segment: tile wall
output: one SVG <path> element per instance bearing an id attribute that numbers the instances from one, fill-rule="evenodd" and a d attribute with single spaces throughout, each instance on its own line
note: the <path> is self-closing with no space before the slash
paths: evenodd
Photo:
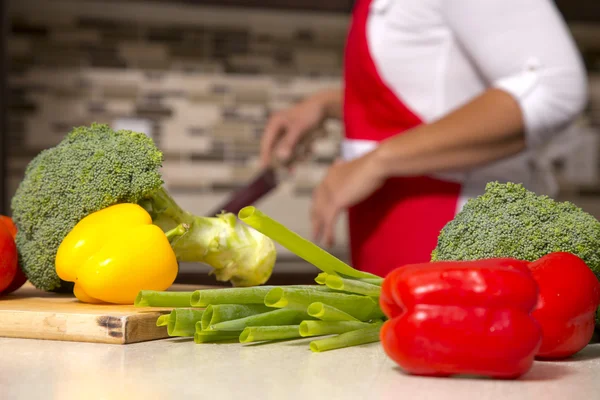
<path id="1" fill-rule="evenodd" d="M 268 115 L 320 88 L 339 85 L 344 41 L 348 21 L 346 15 L 213 8 L 136 2 L 13 0 L 11 6 L 11 29 L 9 42 L 11 107 L 9 114 L 11 192 L 17 186 L 27 162 L 41 149 L 56 144 L 72 126 L 98 121 L 121 127 L 140 130 L 153 137 L 166 155 L 163 172 L 168 187 L 183 206 L 199 214 L 207 212 L 231 192 L 251 178 L 256 171 L 259 138 Z M 311 191 L 337 153 L 341 130 L 339 123 L 329 122 L 323 128 L 323 135 L 316 144 L 314 157 L 298 167 L 293 176 L 259 204 L 266 211 L 303 235 L 309 235 L 308 212 Z M 600 124 L 600 28 L 574 26 L 574 30 L 589 66 L 592 101 L 580 124 L 595 135 Z M 338 244 L 334 251 L 345 259 L 347 241 L 343 219 L 338 226 Z M 566 172 L 574 159 L 568 157 L 559 163 Z M 593 189 L 597 168 L 591 167 L 591 182 L 583 182 Z M 591 158 L 595 159 L 599 152 L 596 147 Z"/>

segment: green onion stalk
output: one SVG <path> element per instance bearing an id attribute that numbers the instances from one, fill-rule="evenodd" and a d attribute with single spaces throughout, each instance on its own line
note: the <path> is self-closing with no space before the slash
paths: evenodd
<path id="1" fill-rule="evenodd" d="M 309 305 L 307 309 L 307 313 L 311 316 L 319 319 L 325 321 L 360 321 L 353 316 L 338 309 L 328 304 L 320 302 L 316 302 Z"/>
<path id="2" fill-rule="evenodd" d="M 297 338 L 301 337 L 299 325 L 282 325 L 280 326 L 258 326 L 248 327 L 243 330 L 239 337 L 239 343 L 247 343 L 263 341 L 281 340 Z"/>
<path id="3" fill-rule="evenodd" d="M 183 308 L 185 309 L 174 309 L 169 316 L 167 327 L 169 336 L 192 337 L 196 331 L 196 323 L 201 320 L 204 313 L 204 310 L 189 309 Z"/>
<path id="4" fill-rule="evenodd" d="M 296 288 L 277 287 L 271 290 L 264 299 L 265 306 L 280 308 L 291 308 L 304 311 L 313 303 L 320 302 L 327 304 L 355 317 L 360 320 L 367 320 L 371 314 L 375 311 L 378 305 L 371 297 L 340 293 L 322 292 L 318 292 Z"/>
<path id="5" fill-rule="evenodd" d="M 134 301 L 134 306 L 139 307 L 162 307 L 171 308 L 169 307 L 177 308 L 190 307 L 190 300 L 194 292 L 172 292 L 148 290 L 143 290 L 139 292 Z"/>
<path id="6" fill-rule="evenodd" d="M 321 352 L 343 348 L 361 345 L 376 342 L 380 340 L 380 329 L 383 322 L 377 322 L 371 326 L 346 332 L 336 336 L 312 341 L 310 344 L 310 349 L 314 352 Z"/>
<path id="7" fill-rule="evenodd" d="M 255 315 L 262 314 L 272 310 L 272 309 L 263 305 L 257 304 L 245 305 L 247 304 L 212 304 L 207 307 L 201 320 L 201 327 L 203 330 L 207 330 L 212 326 L 225 321 L 237 320 Z"/>
<path id="8" fill-rule="evenodd" d="M 334 275 L 342 274 L 346 276 L 361 279 L 365 278 L 376 279 L 381 277 L 372 274 L 356 270 L 323 249 L 292 231 L 260 211 L 253 206 L 249 206 L 240 210 L 238 214 L 239 219 L 257 231 L 277 242 L 284 247 L 293 253 L 326 273 Z"/>

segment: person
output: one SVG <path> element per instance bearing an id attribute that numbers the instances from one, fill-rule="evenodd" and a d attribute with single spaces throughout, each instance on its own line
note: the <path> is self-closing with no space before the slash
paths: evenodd
<path id="1" fill-rule="evenodd" d="M 536 167 L 536 152 L 574 121 L 587 103 L 586 73 L 581 57 L 561 15 L 551 0 L 359 0 L 354 4 L 344 54 L 342 89 L 324 90 L 272 115 L 267 123 L 261 142 L 261 164 L 267 166 L 275 159 L 288 160 L 299 142 L 328 118 L 343 119 L 344 134 L 340 158 L 330 168 L 314 192 L 310 213 L 314 240 L 327 246 L 334 245 L 334 227 L 341 212 L 348 212 L 351 263 L 355 268 L 382 276 L 402 264 L 428 262 L 440 231 L 461 209 L 468 199 L 482 193 L 488 181 L 517 181 L 531 190 L 544 192 L 547 172 Z"/>

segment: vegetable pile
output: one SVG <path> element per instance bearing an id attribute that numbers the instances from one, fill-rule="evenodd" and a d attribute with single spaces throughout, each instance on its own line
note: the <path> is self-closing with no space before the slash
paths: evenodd
<path id="1" fill-rule="evenodd" d="M 356 270 L 290 230 L 253 207 L 246 207 L 240 211 L 239 217 L 245 223 L 266 235 L 277 240 L 282 245 L 323 271 L 315 278 L 317 285 L 265 286 L 250 288 L 232 288 L 183 292 L 141 291 L 134 302 L 137 307 L 174 307 L 173 311 L 157 320 L 157 326 L 166 326 L 169 336 L 193 336 L 196 343 L 219 342 L 231 341 L 245 343 L 314 337 L 330 335 L 334 336 L 310 341 L 310 350 L 320 352 L 379 341 L 379 332 L 385 317 L 379 305 L 382 278 Z"/>
<path id="2" fill-rule="evenodd" d="M 23 271 L 34 286 L 45 291 L 71 292 L 75 284 L 60 278 L 55 269 L 55 260 L 60 244 L 79 221 L 91 214 L 113 205 L 124 203 L 140 204 L 150 215 L 153 223 L 166 232 L 181 225 L 185 231 L 171 246 L 178 261 L 203 263 L 212 267 L 217 280 L 230 282 L 236 286 L 251 286 L 265 283 L 271 275 L 276 256 L 274 244 L 269 238 L 237 222 L 235 215 L 228 213 L 208 218 L 196 216 L 182 209 L 164 188 L 159 170 L 164 157 L 152 140 L 144 134 L 125 130 L 113 131 L 107 125 L 93 124 L 75 128 L 56 146 L 42 151 L 29 163 L 24 176 L 12 200 L 13 219 L 18 229 L 16 242 Z"/>
<path id="3" fill-rule="evenodd" d="M 529 370 L 534 360 L 564 359 L 582 350 L 591 340 L 600 303 L 600 222 L 573 204 L 534 194 L 519 184 L 489 182 L 483 195 L 468 201 L 459 214 L 443 228 L 428 263 L 399 266 L 384 278 L 356 270 L 251 206 L 241 210 L 238 216 L 226 212 L 211 218 L 196 216 L 182 209 L 164 188 L 159 169 L 164 158 L 149 136 L 131 131 L 113 131 L 107 125 L 74 128 L 57 146 L 43 151 L 31 161 L 12 202 L 14 225 L 9 218 L 0 218 L 0 294 L 9 293 L 29 279 L 38 289 L 61 292 L 72 291 L 81 302 L 133 304 L 139 307 L 168 307 L 173 311 L 158 318 L 156 325 L 165 326 L 170 337 L 193 336 L 195 343 L 247 343 L 310 338 L 310 350 L 320 352 L 380 341 L 385 351 L 408 374 L 442 376 L 467 373 L 500 378 L 517 378 Z M 263 286 L 271 276 L 276 256 L 274 241 L 321 270 L 313 285 Z M 232 282 L 233 288 L 184 292 L 165 291 L 174 283 L 180 261 L 196 261 L 212 266 L 217 280 Z"/>

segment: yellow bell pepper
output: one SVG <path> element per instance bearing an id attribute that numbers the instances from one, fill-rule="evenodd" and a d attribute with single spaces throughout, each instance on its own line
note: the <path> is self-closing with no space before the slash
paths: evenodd
<path id="1" fill-rule="evenodd" d="M 62 241 L 57 253 L 55 266 L 58 276 L 65 281 L 74 282 L 74 294 L 80 301 L 90 303 L 101 303 L 132 304 L 140 290 L 165 290 L 172 285 L 178 272 L 178 263 L 167 236 L 158 226 L 152 224 L 151 217 L 143 208 L 135 204 L 125 203 L 112 206 L 91 214 L 81 220 Z"/>

